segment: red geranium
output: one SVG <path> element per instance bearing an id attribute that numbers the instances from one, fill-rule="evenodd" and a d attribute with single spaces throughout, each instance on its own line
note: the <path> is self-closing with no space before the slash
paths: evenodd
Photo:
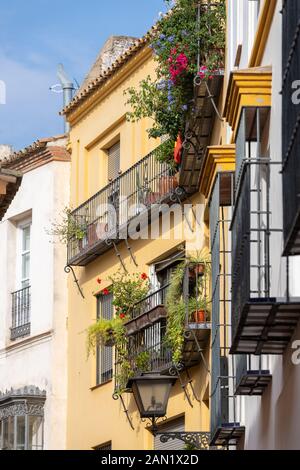
<path id="1" fill-rule="evenodd" d="M 120 319 L 122 319 L 122 320 L 126 318 L 126 316 L 123 312 L 121 315 L 120 313 Z"/>
<path id="2" fill-rule="evenodd" d="M 102 293 L 104 296 L 108 296 L 110 293 L 110 292 L 107 288 L 103 290 Z"/>
<path id="3" fill-rule="evenodd" d="M 146 280 L 148 279 L 148 275 L 145 273 L 144 272 L 141 276 L 141 279 L 145 281 Z"/>

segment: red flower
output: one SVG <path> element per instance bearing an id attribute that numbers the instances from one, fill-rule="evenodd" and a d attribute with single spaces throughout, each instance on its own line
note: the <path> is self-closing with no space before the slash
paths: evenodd
<path id="1" fill-rule="evenodd" d="M 123 312 L 121 315 L 120 313 L 120 319 L 122 319 L 122 320 L 126 318 L 126 316 Z"/>
<path id="2" fill-rule="evenodd" d="M 102 283 L 102 280 L 99 278 L 98 277 L 97 282 L 99 285 Z"/>
<path id="3" fill-rule="evenodd" d="M 102 295 L 107 296 L 111 293 L 110 292 L 107 288 L 102 291 Z"/>
<path id="4" fill-rule="evenodd" d="M 145 281 L 146 280 L 148 279 L 148 275 L 145 273 L 144 272 L 141 276 L 141 279 Z"/>

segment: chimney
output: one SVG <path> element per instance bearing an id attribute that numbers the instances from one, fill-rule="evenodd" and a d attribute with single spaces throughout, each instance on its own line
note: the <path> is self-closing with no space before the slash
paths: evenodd
<path id="1" fill-rule="evenodd" d="M 13 147 L 11 145 L 1 144 L 0 145 L 0 162 L 9 157 L 14 151 Z"/>

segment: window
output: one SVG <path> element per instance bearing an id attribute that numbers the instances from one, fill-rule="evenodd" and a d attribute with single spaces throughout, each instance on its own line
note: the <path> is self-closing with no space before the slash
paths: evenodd
<path id="1" fill-rule="evenodd" d="M 22 288 L 25 288 L 29 286 L 30 282 L 30 243 L 31 227 L 32 226 L 28 225 L 21 228 L 22 235 L 21 240 L 22 245 L 21 246 L 21 284 Z"/>
<path id="2" fill-rule="evenodd" d="M 171 440 L 166 443 L 162 443 L 160 440 L 160 435 L 156 435 L 154 439 L 154 450 L 184 450 L 186 444 L 182 441 L 177 439 Z M 185 417 L 180 417 L 182 418 L 175 419 L 165 424 L 159 426 L 158 432 L 161 433 L 184 432 L 185 432 Z"/>
<path id="3" fill-rule="evenodd" d="M 97 349 L 96 359 L 97 357 L 97 386 L 105 383 L 112 379 L 113 373 L 113 347 L 99 346 Z M 114 295 L 110 294 L 106 296 L 101 295 L 97 299 L 97 318 L 109 319 L 113 319 L 113 296 Z"/>
<path id="4" fill-rule="evenodd" d="M 0 450 L 43 450 L 43 446 L 44 434 L 43 430 L 44 424 L 44 405 L 46 397 L 45 392 L 41 392 L 38 388 L 32 387 L 26 387 L 17 391 L 13 390 L 6 395 L 1 395 L 0 402 Z"/>
<path id="5" fill-rule="evenodd" d="M 119 176 L 120 168 L 120 141 L 118 141 L 118 142 L 108 149 L 107 154 L 108 152 L 108 181 L 114 180 Z"/>

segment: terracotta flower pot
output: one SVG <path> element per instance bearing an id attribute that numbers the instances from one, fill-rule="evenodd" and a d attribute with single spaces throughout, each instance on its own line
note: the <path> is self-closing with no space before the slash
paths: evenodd
<path id="1" fill-rule="evenodd" d="M 205 275 L 205 272 L 206 268 L 205 263 L 200 263 L 196 265 L 194 269 L 196 275 L 203 276 Z"/>
<path id="2" fill-rule="evenodd" d="M 159 191 L 161 195 L 167 194 L 171 192 L 178 187 L 178 182 L 176 176 L 162 176 L 159 181 Z"/>
<path id="3" fill-rule="evenodd" d="M 204 323 L 206 320 L 206 311 L 202 309 L 199 309 L 199 310 L 193 313 L 194 319 L 196 324 L 197 323 Z"/>

